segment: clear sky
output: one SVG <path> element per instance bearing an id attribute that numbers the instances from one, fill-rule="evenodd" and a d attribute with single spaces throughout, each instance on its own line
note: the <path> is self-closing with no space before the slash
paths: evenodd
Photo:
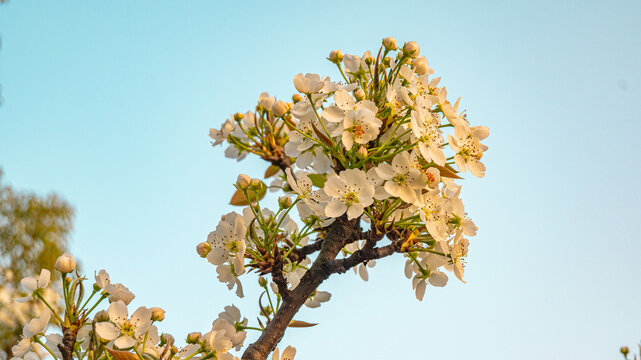
<path id="1" fill-rule="evenodd" d="M 471 241 L 465 285 L 452 280 L 446 288 L 429 288 L 422 303 L 417 301 L 404 274 L 401 256 L 379 261 L 366 284 L 352 274 L 331 279 L 321 287 L 335 295 L 319 309 L 303 311 L 297 318 L 321 324 L 311 329 L 290 329 L 282 343 L 298 347 L 298 359 L 619 359 L 618 347 L 641 341 L 640 183 L 641 9 L 640 1 L 369 1 L 365 2 L 65 1 L 9 1 L 0 7 L 0 81 L 4 102 L 0 108 L 0 163 L 10 184 L 40 193 L 56 191 L 71 202 L 77 211 L 71 249 L 88 271 L 104 268 L 138 295 L 132 305 L 161 306 L 168 311 L 162 328 L 180 338 L 190 331 L 206 331 L 223 306 L 234 302 L 253 320 L 256 310 L 252 279 L 244 279 L 248 297 L 239 300 L 215 279 L 215 268 L 196 255 L 195 248 L 231 207 L 227 205 L 238 172 L 259 176 L 266 165 L 257 159 L 238 163 L 224 158 L 222 148 L 211 148 L 207 134 L 233 112 L 250 110 L 262 90 L 286 99 L 295 91 L 291 78 L 301 71 L 338 76 L 325 57 L 335 48 L 359 55 L 366 49 L 377 49 L 383 36 L 394 36 L 401 42 L 415 40 L 453 97 L 460 96 L 473 124 L 489 126 L 486 178 L 465 180 L 462 197 L 480 232 Z"/>

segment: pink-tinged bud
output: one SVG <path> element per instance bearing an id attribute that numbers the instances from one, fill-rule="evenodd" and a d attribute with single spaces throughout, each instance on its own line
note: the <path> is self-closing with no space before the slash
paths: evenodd
<path id="1" fill-rule="evenodd" d="M 415 41 L 410 41 L 405 44 L 403 48 L 403 53 L 412 58 L 416 58 L 419 54 L 420 53 L 420 49 L 418 45 Z"/>
<path id="2" fill-rule="evenodd" d="M 272 105 L 271 110 L 274 116 L 279 117 L 283 116 L 284 115 L 289 111 L 289 107 L 288 104 L 281 100 L 279 100 Z"/>
<path id="3" fill-rule="evenodd" d="M 203 258 L 205 258 L 211 250 L 211 246 L 210 244 L 206 242 L 203 242 L 197 245 L 197 251 L 199 255 Z"/>
<path id="4" fill-rule="evenodd" d="M 367 65 L 371 65 L 374 64 L 375 60 L 373 56 L 372 55 L 368 53 L 367 55 L 364 55 L 363 60 Z"/>
<path id="5" fill-rule="evenodd" d="M 292 206 L 292 199 L 286 196 L 281 196 L 278 200 L 279 206 L 284 209 L 288 208 Z"/>
<path id="6" fill-rule="evenodd" d="M 365 97 L 365 92 L 360 88 L 359 88 L 353 92 L 354 96 L 358 102 L 364 99 Z"/>
<path id="7" fill-rule="evenodd" d="M 331 51 L 328 59 L 332 62 L 337 64 L 341 62 L 343 58 L 344 55 L 341 50 L 336 49 L 336 50 Z"/>
<path id="8" fill-rule="evenodd" d="M 95 314 L 94 319 L 97 322 L 102 322 L 107 321 L 109 320 L 109 316 L 106 310 L 100 310 Z"/>
<path id="9" fill-rule="evenodd" d="M 60 271 L 62 273 L 70 273 L 75 269 L 76 265 L 76 263 L 74 259 L 70 254 L 66 253 L 64 253 L 64 254 L 57 258 L 55 265 L 56 270 Z"/>
<path id="10" fill-rule="evenodd" d="M 192 332 L 188 334 L 186 341 L 189 344 L 193 344 L 198 343 L 202 336 L 203 335 L 199 332 Z"/>
<path id="11" fill-rule="evenodd" d="M 419 57 L 413 61 L 413 67 L 415 71 L 418 75 L 424 75 L 428 73 L 429 69 L 429 65 L 425 57 Z"/>
<path id="12" fill-rule="evenodd" d="M 158 307 L 152 307 L 151 309 L 152 315 L 151 317 L 152 321 L 162 321 L 165 317 L 165 312 L 162 308 Z"/>
<path id="13" fill-rule="evenodd" d="M 263 276 L 259 276 L 258 280 L 259 286 L 264 287 L 267 285 L 267 281 Z"/>
<path id="14" fill-rule="evenodd" d="M 262 183 L 263 182 L 258 179 L 252 179 L 251 182 L 251 186 L 252 186 L 256 187 L 261 186 Z"/>
<path id="15" fill-rule="evenodd" d="M 252 180 L 251 177 L 246 174 L 240 174 L 237 178 L 237 184 L 240 188 L 245 189 L 250 186 Z"/>
<path id="16" fill-rule="evenodd" d="M 363 159 L 367 157 L 368 156 L 368 152 L 366 148 L 362 146 L 360 146 L 358 150 L 357 154 L 360 159 Z"/>
<path id="17" fill-rule="evenodd" d="M 386 37 L 388 38 L 384 38 L 382 41 L 383 46 L 388 50 L 397 50 L 398 48 L 396 39 L 392 37 Z"/>

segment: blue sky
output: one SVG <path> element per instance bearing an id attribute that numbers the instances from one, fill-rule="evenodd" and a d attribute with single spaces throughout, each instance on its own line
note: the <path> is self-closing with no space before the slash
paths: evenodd
<path id="1" fill-rule="evenodd" d="M 44 2 L 10 0 L 0 7 L 0 81 L 4 101 L 0 109 L 0 163 L 10 184 L 40 193 L 57 191 L 72 203 L 77 212 L 71 248 L 87 271 L 104 268 L 136 293 L 135 306 L 160 306 L 168 310 L 163 329 L 179 337 L 190 331 L 206 330 L 223 306 L 234 302 L 251 318 L 256 311 L 252 279 L 244 279 L 248 297 L 239 300 L 215 279 L 215 268 L 197 256 L 194 248 L 215 226 L 221 215 L 233 209 L 227 205 L 238 172 L 261 176 L 266 164 L 253 158 L 240 163 L 224 158 L 222 148 L 211 149 L 207 135 L 209 127 L 217 127 L 231 113 L 251 109 L 262 90 L 286 99 L 295 91 L 291 79 L 299 71 L 338 76 L 325 57 L 334 48 L 358 55 L 378 47 L 383 36 L 394 36 L 401 42 L 415 40 L 454 98 L 459 96 L 473 123 L 490 127 L 486 178 L 465 180 L 462 194 L 467 210 L 480 229 L 471 242 L 465 285 L 452 280 L 446 288 L 429 288 L 422 303 L 415 300 L 400 257 L 379 261 L 366 284 L 351 274 L 331 279 L 321 287 L 335 295 L 319 309 L 302 311 L 298 319 L 321 323 L 316 328 L 288 330 L 283 343 L 298 347 L 298 359 L 421 358 L 444 359 L 617 359 L 619 346 L 641 341 L 641 273 L 638 216 L 641 210 L 638 103 L 641 95 L 641 3 L 637 1 L 381 2 L 216 2 L 212 1 Z"/>

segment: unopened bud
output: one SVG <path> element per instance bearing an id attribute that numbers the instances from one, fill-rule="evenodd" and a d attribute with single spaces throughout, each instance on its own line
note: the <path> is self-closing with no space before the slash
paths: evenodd
<path id="1" fill-rule="evenodd" d="M 172 347 L 175 342 L 175 341 L 174 337 L 170 334 L 163 333 L 161 336 L 161 346 L 168 344 Z"/>
<path id="2" fill-rule="evenodd" d="M 412 58 L 416 58 L 419 54 L 420 53 L 420 49 L 418 45 L 415 41 L 411 41 L 404 44 L 403 50 L 404 54 Z"/>
<path id="3" fill-rule="evenodd" d="M 365 97 L 365 92 L 360 88 L 359 88 L 353 92 L 355 97 L 357 101 L 360 101 L 364 99 Z"/>
<path id="4" fill-rule="evenodd" d="M 186 342 L 189 344 L 193 344 L 198 343 L 198 342 L 202 336 L 203 335 L 199 332 L 192 332 L 187 335 L 187 337 Z"/>
<path id="5" fill-rule="evenodd" d="M 97 322 L 102 322 L 107 321 L 109 320 L 109 316 L 106 310 L 100 310 L 95 314 L 94 319 Z"/>
<path id="6" fill-rule="evenodd" d="M 286 196 L 281 196 L 278 200 L 279 206 L 284 209 L 288 208 L 292 206 L 292 199 Z"/>
<path id="7" fill-rule="evenodd" d="M 57 258 L 55 265 L 56 270 L 60 271 L 62 273 L 70 273 L 75 269 L 76 265 L 75 259 L 69 254 L 68 253 L 64 253 L 64 254 Z"/>
<path id="8" fill-rule="evenodd" d="M 245 189 L 250 186 L 250 185 L 252 181 L 251 177 L 246 174 L 240 174 L 237 178 L 237 184 L 240 188 Z"/>
<path id="9" fill-rule="evenodd" d="M 337 49 L 332 51 L 331 51 L 328 59 L 332 62 L 337 64 L 341 62 L 344 56 L 341 50 Z"/>
<path id="10" fill-rule="evenodd" d="M 295 103 L 297 103 L 301 101 L 302 100 L 302 96 L 299 94 L 297 93 L 292 96 L 292 101 Z"/>
<path id="11" fill-rule="evenodd" d="M 161 321 L 163 320 L 165 316 L 165 312 L 162 308 L 158 307 L 152 307 L 151 309 L 152 315 L 151 317 L 152 321 Z"/>
<path id="12" fill-rule="evenodd" d="M 392 62 L 392 57 L 388 56 L 383 59 L 383 63 L 386 67 L 390 67 Z"/>
<path id="13" fill-rule="evenodd" d="M 251 182 L 251 186 L 255 187 L 259 187 L 262 183 L 259 179 L 252 179 Z"/>
<path id="14" fill-rule="evenodd" d="M 203 258 L 205 258 L 211 250 L 211 245 L 207 242 L 201 242 L 201 243 L 197 245 L 197 253 Z"/>
<path id="15" fill-rule="evenodd" d="M 264 287 L 267 285 L 267 281 L 263 276 L 259 276 L 258 280 L 259 286 Z"/>
<path id="16" fill-rule="evenodd" d="M 382 41 L 383 46 L 388 50 L 397 50 L 398 48 L 396 39 L 392 37 L 386 37 L 388 38 L 384 38 Z"/>
<path id="17" fill-rule="evenodd" d="M 178 352 L 178 350 L 176 346 L 171 346 L 170 349 L 171 354 L 174 355 Z"/>
<path id="18" fill-rule="evenodd" d="M 288 104 L 281 100 L 279 100 L 272 105 L 271 110 L 274 116 L 279 117 L 283 116 L 285 114 L 289 111 L 289 107 Z"/>
<path id="19" fill-rule="evenodd" d="M 425 75 L 428 71 L 429 70 L 429 66 L 427 60 L 423 57 L 419 57 L 413 61 L 413 67 L 415 71 L 418 75 Z"/>
<path id="20" fill-rule="evenodd" d="M 244 114 L 243 114 L 239 112 L 238 111 L 235 115 L 234 113 L 234 119 L 237 121 L 239 121 L 243 119 L 244 118 Z"/>
<path id="21" fill-rule="evenodd" d="M 625 356 L 626 356 L 626 358 L 629 353 L 629 348 L 626 346 L 624 346 L 620 348 L 620 352 Z"/>
<path id="22" fill-rule="evenodd" d="M 367 157 L 368 153 L 367 149 L 365 147 L 361 146 L 360 147 L 358 150 L 357 154 L 360 159 L 363 159 Z"/>
<path id="23" fill-rule="evenodd" d="M 365 55 L 363 60 L 367 65 L 371 65 L 374 64 L 375 60 L 373 56 L 369 55 Z"/>

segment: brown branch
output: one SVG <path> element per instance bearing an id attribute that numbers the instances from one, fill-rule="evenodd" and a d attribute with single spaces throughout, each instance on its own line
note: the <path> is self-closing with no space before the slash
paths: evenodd
<path id="1" fill-rule="evenodd" d="M 376 248 L 367 246 L 369 242 L 362 248 L 356 251 L 350 256 L 346 258 L 331 261 L 329 265 L 331 269 L 332 273 L 343 273 L 355 266 L 366 261 L 378 259 L 386 257 L 400 251 L 399 243 L 395 242 L 385 246 Z"/>
<path id="2" fill-rule="evenodd" d="M 283 267 L 283 262 L 282 255 L 279 250 L 277 254 L 276 260 L 274 264 L 272 272 L 271 271 L 273 281 L 277 285 L 279 294 L 282 296 L 283 300 L 289 298 L 290 292 L 288 289 L 287 280 L 286 280 L 282 271 Z"/>
<path id="3" fill-rule="evenodd" d="M 252 344 L 247 348 L 242 357 L 243 360 L 265 360 L 269 354 L 279 342 L 292 319 L 304 303 L 324 280 L 332 274 L 330 263 L 334 260 L 347 241 L 360 232 L 359 219 L 348 221 L 344 215 L 328 227 L 328 231 L 322 243 L 319 254 L 310 268 L 302 278 L 298 286 L 291 291 L 289 297 L 285 299 L 278 310 L 257 341 Z"/>

